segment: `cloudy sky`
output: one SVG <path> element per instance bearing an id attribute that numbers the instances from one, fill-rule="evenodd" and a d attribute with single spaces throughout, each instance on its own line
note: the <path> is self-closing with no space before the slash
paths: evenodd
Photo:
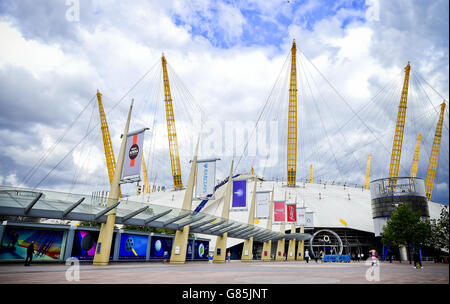
<path id="1" fill-rule="evenodd" d="M 411 79 L 400 175 L 409 175 L 418 132 L 422 134 L 418 176 L 425 179 L 440 105 L 446 99 L 446 105 L 442 144 L 432 200 L 448 203 L 449 179 L 448 171 L 449 19 L 449 1 L 374 0 L 358 1 L 341 0 L 239 1 L 98 1 L 94 0 L 62 1 L 3 0 L 0 6 L 0 184 L 84 192 L 107 189 L 108 185 L 95 92 L 101 90 L 116 157 L 119 149 L 120 139 L 131 98 L 135 99 L 131 129 L 151 127 L 146 136 L 145 153 L 151 183 L 172 187 L 165 120 L 161 72 L 161 53 L 168 60 L 184 184 L 186 183 L 195 140 L 200 128 L 201 138 L 200 157 L 219 157 L 217 179 L 225 178 L 233 157 L 237 165 L 236 173 L 248 172 L 252 166 L 265 178 L 285 178 L 289 58 L 293 38 L 297 44 L 299 116 L 298 181 L 304 180 L 309 175 L 309 165 L 313 163 L 315 181 L 363 185 L 368 153 L 372 155 L 371 179 L 387 177 L 397 111 L 406 63 L 411 62 Z M 128 187 L 126 192 L 132 193 L 136 188 Z M 254 135 L 250 140 L 244 131 Z"/>

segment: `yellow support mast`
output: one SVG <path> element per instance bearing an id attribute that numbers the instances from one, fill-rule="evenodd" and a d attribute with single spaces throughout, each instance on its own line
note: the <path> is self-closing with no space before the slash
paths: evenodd
<path id="1" fill-rule="evenodd" d="M 111 139 L 104 109 L 102 101 L 102 95 L 97 89 L 97 95 L 99 112 L 101 124 L 102 137 L 103 137 L 104 150 L 106 161 L 110 185 L 111 185 L 116 167 L 116 162 L 112 145 Z M 122 197 L 120 189 L 119 190 L 119 197 Z"/>
<path id="2" fill-rule="evenodd" d="M 410 68 L 410 63 L 409 61 L 404 70 L 405 74 L 403 86 L 399 108 L 398 112 L 395 132 L 392 150 L 390 163 L 389 174 L 389 178 L 394 178 L 398 177 L 402 148 L 403 137 L 405 124 L 406 113 L 409 82 Z M 389 182 L 396 185 L 396 181 L 394 179 Z"/>
<path id="3" fill-rule="evenodd" d="M 296 183 L 297 155 L 297 80 L 296 57 L 296 44 L 294 38 L 291 50 L 291 71 L 290 78 L 289 101 L 288 124 L 287 153 L 287 187 L 295 187 Z"/>
<path id="4" fill-rule="evenodd" d="M 144 182 L 144 193 L 148 194 L 149 192 L 150 194 L 150 187 L 148 177 L 147 169 L 146 164 L 144 158 L 144 154 L 142 154 L 142 166 Z"/>
<path id="5" fill-rule="evenodd" d="M 311 185 L 313 182 L 313 166 L 311 163 L 310 167 L 309 182 Z"/>
<path id="6" fill-rule="evenodd" d="M 181 190 L 183 186 L 182 184 L 182 180 L 180 163 L 178 146 L 174 114 L 171 95 L 169 80 L 167 70 L 167 62 L 163 53 L 161 60 L 162 60 L 163 76 L 164 87 L 165 101 L 165 105 L 167 125 L 169 146 L 171 165 L 173 179 L 174 185 L 175 190 Z"/>
<path id="7" fill-rule="evenodd" d="M 366 172 L 364 185 L 364 189 L 369 189 L 370 177 L 371 158 L 371 153 L 369 153 L 366 168 Z"/>
<path id="8" fill-rule="evenodd" d="M 420 132 L 417 137 L 416 145 L 414 154 L 413 159 L 413 161 L 411 169 L 410 177 L 416 177 L 417 175 L 418 166 L 420 149 L 421 136 Z"/>
<path id="9" fill-rule="evenodd" d="M 438 159 L 442 134 L 442 129 L 444 117 L 445 103 L 444 101 L 441 105 L 441 109 L 439 119 L 437 125 L 430 158 L 425 185 L 426 194 L 427 200 L 431 199 L 434 183 L 435 176 L 438 162 Z"/>

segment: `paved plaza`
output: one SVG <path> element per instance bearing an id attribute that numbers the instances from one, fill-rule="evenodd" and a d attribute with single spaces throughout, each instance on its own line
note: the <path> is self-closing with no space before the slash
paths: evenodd
<path id="1" fill-rule="evenodd" d="M 158 262 L 138 262 L 112 263 L 107 266 L 94 266 L 90 264 L 80 264 L 79 281 L 67 281 L 67 272 L 70 266 L 62 264 L 53 265 L 49 264 L 35 264 L 29 267 L 25 267 L 21 264 L 8 264 L 0 265 L 0 284 L 33 284 L 37 283 L 54 284 L 74 284 L 78 283 L 89 284 L 107 283 L 112 284 L 128 283 L 135 284 L 266 284 L 449 284 L 449 265 L 430 262 L 424 262 L 423 269 L 416 269 L 407 262 L 399 263 L 380 263 L 379 269 L 379 281 L 375 272 L 371 272 L 370 267 L 363 262 L 341 263 L 311 263 L 293 261 L 275 262 L 266 262 L 256 261 L 249 263 L 243 263 L 239 261 L 232 261 L 231 263 L 215 264 L 208 262 L 190 262 L 180 265 Z M 369 282 L 366 277 L 373 278 Z M 69 274 L 69 278 L 74 276 Z"/>

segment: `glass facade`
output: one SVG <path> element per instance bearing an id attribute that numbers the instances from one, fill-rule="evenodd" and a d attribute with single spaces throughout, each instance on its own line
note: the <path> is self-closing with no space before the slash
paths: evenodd
<path id="1" fill-rule="evenodd" d="M 371 198 L 372 216 L 373 218 L 384 217 L 390 217 L 393 213 L 398 205 L 406 203 L 410 205 L 411 209 L 415 212 L 419 212 L 420 215 L 424 217 L 429 217 L 428 205 L 425 194 L 425 187 L 424 182 L 421 178 L 403 177 L 397 178 L 388 178 L 376 180 L 370 183 Z"/>

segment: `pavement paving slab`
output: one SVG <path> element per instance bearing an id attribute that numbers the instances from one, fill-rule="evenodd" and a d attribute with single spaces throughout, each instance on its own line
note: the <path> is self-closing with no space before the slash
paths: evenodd
<path id="1" fill-rule="evenodd" d="M 66 279 L 74 278 L 72 270 L 74 266 L 62 264 L 34 264 L 29 267 L 25 267 L 21 264 L 0 264 L 0 284 L 155 284 L 315 284 L 449 284 L 449 265 L 430 262 L 423 262 L 423 269 L 416 269 L 408 263 L 379 263 L 379 266 L 373 267 L 363 262 L 341 263 L 310 263 L 295 261 L 282 261 L 242 263 L 238 261 L 232 261 L 231 263 L 215 264 L 208 262 L 190 262 L 180 265 L 156 262 L 135 262 L 113 263 L 107 266 L 94 266 L 90 264 L 83 263 L 79 265 L 79 281 Z"/>

